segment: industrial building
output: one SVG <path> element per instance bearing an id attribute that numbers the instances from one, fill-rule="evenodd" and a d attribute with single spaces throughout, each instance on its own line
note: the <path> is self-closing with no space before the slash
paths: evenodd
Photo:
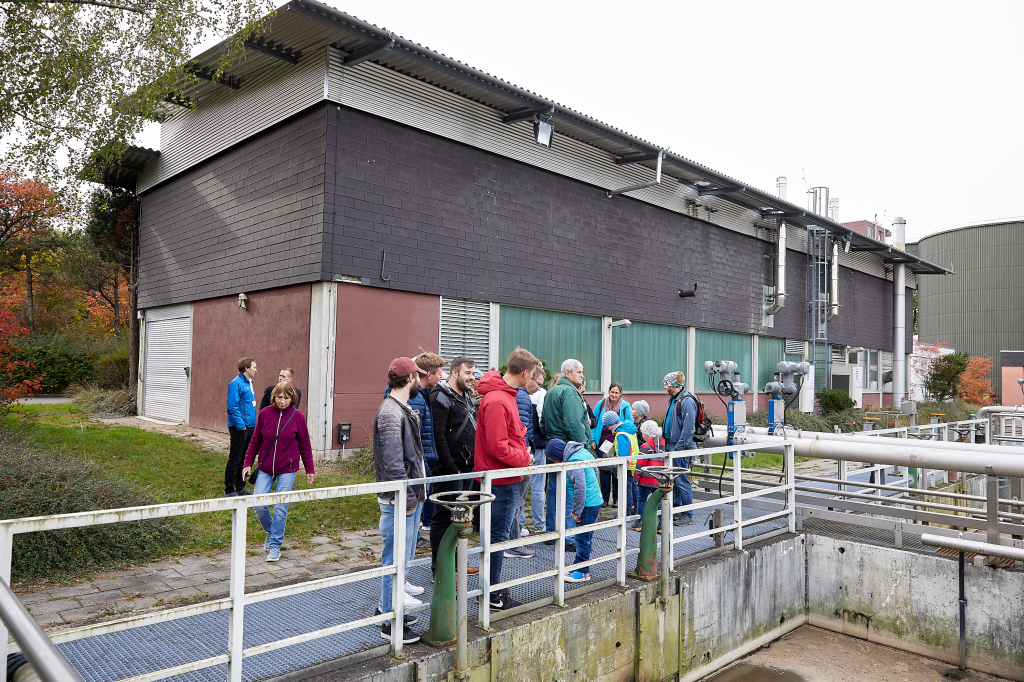
<path id="1" fill-rule="evenodd" d="M 197 72 L 208 77 L 187 95 L 198 105 L 167 112 L 159 152 L 136 150 L 110 181 L 131 187 L 142 197 L 139 304 L 144 316 L 139 395 L 139 414 L 226 431 L 224 392 L 242 355 L 258 358 L 257 386 L 270 384 L 281 366 L 293 367 L 317 453 L 337 451 L 336 424 L 350 423 L 356 445 L 366 438 L 384 386 L 387 363 L 395 356 L 437 349 L 447 358 L 464 353 L 486 367 L 497 367 L 516 345 L 526 347 L 553 367 L 573 356 L 586 366 L 588 398 L 596 400 L 613 379 L 624 384 L 628 401 L 644 398 L 664 412 L 663 374 L 685 370 L 691 390 L 707 390 L 704 360 L 735 360 L 754 391 L 771 379 L 777 361 L 806 358 L 814 363 L 816 385 L 848 387 L 865 407 L 890 403 L 904 394 L 906 356 L 911 349 L 912 293 L 923 275 L 944 275 L 946 269 L 902 250 L 898 234 L 890 245 L 827 218 L 828 196 L 817 187 L 811 209 L 786 199 L 784 181 L 769 193 L 319 3 L 305 0 L 281 7 L 239 66 L 220 80 L 210 77 L 221 48 L 214 47 L 196 59 Z M 765 406 L 765 396 L 747 393 L 750 410 Z M 722 412 L 718 399 L 706 395 L 708 408 Z"/>
<path id="2" fill-rule="evenodd" d="M 957 277 L 922 278 L 919 287 L 918 321 L 920 341 L 928 343 L 944 342 L 957 351 L 993 359 L 993 369 L 990 377 L 1001 402 L 1007 404 L 1021 404 L 1022 394 L 1017 379 L 1023 377 L 1024 322 L 1020 303 L 1024 289 L 1020 274 L 1024 269 L 1024 218 L 1002 221 L 991 221 L 940 231 L 907 246 L 909 252 L 954 271 Z"/>

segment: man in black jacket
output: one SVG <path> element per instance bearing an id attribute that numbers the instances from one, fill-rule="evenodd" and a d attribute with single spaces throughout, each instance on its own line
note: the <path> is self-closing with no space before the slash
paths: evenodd
<path id="1" fill-rule="evenodd" d="M 441 476 L 472 472 L 474 468 L 474 448 L 476 428 L 475 411 L 470 384 L 473 378 L 475 363 L 468 357 L 457 357 L 451 361 L 449 379 L 431 389 L 430 400 L 434 440 L 438 458 L 438 470 L 432 474 Z M 437 552 L 443 536 L 452 523 L 449 508 L 435 506 L 433 519 L 430 527 L 431 569 L 436 567 Z M 471 479 L 432 484 L 431 493 L 467 490 L 476 482 Z M 479 571 L 477 567 L 469 566 L 470 575 Z"/>
<path id="2" fill-rule="evenodd" d="M 278 382 L 284 382 L 293 385 L 294 373 L 292 369 L 286 367 L 279 372 L 278 378 Z M 266 388 L 259 408 L 260 411 L 271 404 L 271 394 L 275 385 L 271 385 Z M 295 388 L 298 399 L 294 407 L 299 410 L 302 394 L 300 389 Z"/>

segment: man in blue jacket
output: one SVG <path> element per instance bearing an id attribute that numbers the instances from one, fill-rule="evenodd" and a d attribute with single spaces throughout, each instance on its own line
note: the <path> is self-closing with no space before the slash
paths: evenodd
<path id="1" fill-rule="evenodd" d="M 683 372 L 671 372 L 666 374 L 663 381 L 665 390 L 670 397 L 665 420 L 666 451 L 676 451 L 698 449 L 693 439 L 697 410 L 695 398 L 685 390 L 685 376 Z M 690 505 L 693 501 L 691 484 L 688 474 L 675 479 L 673 493 L 673 506 Z M 675 515 L 674 524 L 678 526 L 684 526 L 692 523 L 692 515 L 688 512 Z M 692 457 L 674 457 L 674 466 L 690 468 Z"/>
<path id="2" fill-rule="evenodd" d="M 229 383 L 227 395 L 228 428 L 230 437 L 229 455 L 225 470 L 225 497 L 250 494 L 246 487 L 242 474 L 244 457 L 253 434 L 257 415 L 257 405 L 252 381 L 257 371 L 256 361 L 252 358 L 246 357 L 237 362 L 238 375 Z"/>

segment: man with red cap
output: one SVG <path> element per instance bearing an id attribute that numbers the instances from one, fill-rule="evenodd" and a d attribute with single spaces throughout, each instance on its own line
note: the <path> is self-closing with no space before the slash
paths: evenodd
<path id="1" fill-rule="evenodd" d="M 399 357 L 392 361 L 388 373 L 388 386 L 390 390 L 378 410 L 373 427 L 373 448 L 376 482 L 425 478 L 424 452 L 420 434 L 419 416 L 408 406 L 410 395 L 417 394 L 420 378 L 427 373 L 408 357 Z M 405 547 L 394 548 L 395 511 L 394 492 L 379 493 L 378 500 L 381 513 L 379 529 L 384 542 L 382 566 L 393 565 L 396 553 L 407 561 L 414 558 L 422 504 L 426 498 L 425 485 L 414 485 L 407 487 Z M 392 576 L 384 575 L 377 614 L 392 611 Z M 407 627 L 416 622 L 415 616 L 406 616 L 403 628 L 403 641 L 407 643 L 417 642 L 420 638 Z M 391 621 L 382 624 L 381 636 L 391 640 Z M 421 604 L 413 597 L 405 593 L 404 598 L 406 606 Z"/>

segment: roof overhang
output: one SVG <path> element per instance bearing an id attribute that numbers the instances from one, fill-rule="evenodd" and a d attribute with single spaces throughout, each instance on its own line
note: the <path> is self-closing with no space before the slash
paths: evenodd
<path id="1" fill-rule="evenodd" d="M 155 162 L 160 155 L 160 151 L 141 147 L 130 146 L 126 149 L 118 161 L 108 161 L 101 158 L 94 157 L 87 170 L 96 173 L 87 179 L 91 179 L 111 187 L 119 187 L 135 193 L 138 178 L 148 164 Z"/>
<path id="2" fill-rule="evenodd" d="M 698 189 L 698 197 L 715 197 L 750 211 L 753 221 L 783 220 L 796 226 L 825 228 L 837 237 L 849 237 L 852 251 L 889 251 L 917 274 L 948 274 L 948 270 L 891 247 L 847 227 L 654 144 L 474 68 L 314 0 L 296 0 L 280 7 L 268 22 L 264 34 L 247 43 L 244 67 L 235 75 L 230 68 L 221 79 L 206 79 L 181 96 L 200 101 L 217 88 L 244 86 L 245 77 L 300 57 L 304 53 L 330 45 L 346 54 L 345 63 L 350 66 L 367 60 L 485 105 L 495 110 L 496 116 L 508 123 L 532 119 L 536 112 L 550 115 L 557 132 L 607 152 L 610 163 L 643 165 L 654 171 L 658 156 L 664 152 L 661 171 L 665 178 Z M 224 50 L 220 43 L 193 60 L 190 66 L 196 73 L 213 74 Z"/>

